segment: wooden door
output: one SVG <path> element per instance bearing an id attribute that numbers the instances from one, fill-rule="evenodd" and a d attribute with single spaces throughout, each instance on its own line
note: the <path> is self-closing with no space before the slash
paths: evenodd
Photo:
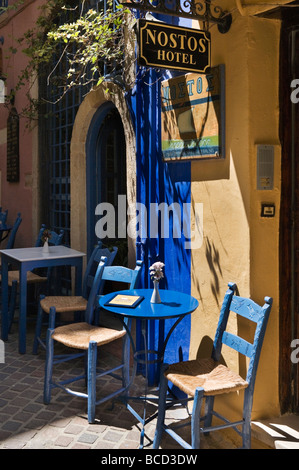
<path id="1" fill-rule="evenodd" d="M 280 133 L 282 148 L 282 182 L 280 224 L 280 401 L 282 413 L 290 411 L 299 412 L 299 350 L 298 346 L 299 340 L 299 18 L 288 18 L 283 23 L 281 39 L 280 95 L 281 124 Z M 298 348 L 298 353 L 294 355 L 294 348 Z"/>
<path id="2" fill-rule="evenodd" d="M 88 256 L 89 256 L 98 240 L 99 234 L 95 232 L 95 227 L 100 216 L 95 211 L 97 206 L 101 203 L 107 203 L 113 206 L 115 210 L 115 225 L 114 229 L 115 237 L 108 239 L 101 237 L 104 244 L 113 245 L 118 237 L 118 197 L 123 194 L 126 198 L 127 191 L 126 184 L 126 148 L 124 131 L 120 115 L 112 102 L 108 102 L 99 108 L 91 124 L 86 146 L 87 158 L 87 245 Z M 126 246 L 126 238 L 122 243 Z"/>

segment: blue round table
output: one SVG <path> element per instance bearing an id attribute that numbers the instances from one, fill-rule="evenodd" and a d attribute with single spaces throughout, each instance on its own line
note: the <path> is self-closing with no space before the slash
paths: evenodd
<path id="1" fill-rule="evenodd" d="M 109 293 L 100 299 L 100 306 L 105 309 L 125 317 L 151 319 L 165 319 L 179 317 L 192 313 L 198 306 L 198 300 L 187 294 L 175 291 L 167 290 L 159 290 L 161 299 L 161 303 L 157 304 L 151 303 L 150 300 L 152 295 L 153 289 L 136 289 L 134 290 L 127 290 Z M 109 301 L 117 295 L 139 296 L 143 297 L 142 301 L 135 307 L 131 307 L 108 305 Z"/>
<path id="2" fill-rule="evenodd" d="M 198 306 L 198 301 L 190 295 L 176 291 L 166 290 L 159 290 L 161 299 L 161 303 L 151 303 L 153 289 L 137 289 L 114 292 L 105 295 L 99 300 L 100 307 L 113 313 L 119 317 L 127 331 L 133 351 L 134 357 L 134 369 L 130 383 L 127 388 L 128 390 L 134 379 L 136 372 L 136 362 L 145 363 L 146 378 L 147 380 L 147 368 L 150 363 L 162 362 L 167 343 L 172 333 L 181 320 L 187 315 L 192 313 Z M 146 328 L 148 320 L 156 320 L 163 321 L 171 318 L 177 318 L 168 333 L 163 343 L 158 351 L 147 349 Z M 130 320 L 134 318 L 141 321 L 141 329 L 144 340 L 144 350 L 136 351 L 136 345 L 131 334 L 130 327 Z M 154 418 L 154 416 L 147 420 L 139 416 L 132 407 L 128 405 L 128 399 L 133 397 L 126 396 L 126 406 L 143 425 L 143 429 L 141 433 L 141 448 L 143 445 L 144 429 L 145 423 Z M 137 296 L 139 303 L 132 307 L 124 305 L 129 301 L 131 296 Z M 112 303 L 117 296 L 118 301 L 123 305 L 113 305 Z M 148 356 L 152 357 L 156 356 L 154 360 L 149 360 Z"/>

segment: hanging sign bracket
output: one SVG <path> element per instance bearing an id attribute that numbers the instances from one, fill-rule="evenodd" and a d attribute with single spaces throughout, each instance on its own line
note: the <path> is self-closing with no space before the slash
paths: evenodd
<path id="1" fill-rule="evenodd" d="M 223 33 L 223 34 L 229 31 L 232 21 L 232 17 L 230 13 L 224 10 L 219 6 L 212 4 L 212 0 L 133 0 L 127 1 L 125 0 L 120 2 L 122 6 L 133 9 L 165 15 L 169 15 L 178 17 L 187 18 L 194 20 L 202 21 L 206 24 L 205 29 L 208 29 L 210 23 L 217 24 L 219 32 Z"/>

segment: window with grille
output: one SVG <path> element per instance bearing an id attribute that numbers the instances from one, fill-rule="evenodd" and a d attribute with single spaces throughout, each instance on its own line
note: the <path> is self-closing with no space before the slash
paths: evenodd
<path id="1" fill-rule="evenodd" d="M 4 13 L 5 9 L 8 5 L 8 0 L 0 0 L 0 14 L 3 13 Z"/>

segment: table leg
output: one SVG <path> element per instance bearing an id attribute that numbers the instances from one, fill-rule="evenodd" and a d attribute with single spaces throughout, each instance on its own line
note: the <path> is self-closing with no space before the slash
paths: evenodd
<path id="1" fill-rule="evenodd" d="M 26 313 L 27 307 L 27 270 L 21 264 L 20 271 L 19 286 L 20 290 L 19 321 L 19 353 L 24 354 L 26 353 L 26 325 L 27 317 Z"/>
<path id="2" fill-rule="evenodd" d="M 144 342 L 145 364 L 145 384 L 144 403 L 142 423 L 142 427 L 140 437 L 140 444 L 139 448 L 143 448 L 144 446 L 145 427 L 146 421 L 146 409 L 147 399 L 148 377 L 148 356 L 147 335 L 147 322 L 144 318 L 141 321 L 141 329 Z"/>
<path id="3" fill-rule="evenodd" d="M 132 321 L 130 318 L 127 323 L 123 323 L 127 331 L 127 333 L 123 341 L 123 357 L 124 361 L 123 374 L 123 386 L 126 390 L 127 391 L 128 390 L 131 383 L 130 376 L 130 348 L 131 344 L 133 345 L 132 350 L 133 348 L 133 355 L 135 351 L 135 349 L 131 334 Z M 132 378 L 135 370 L 135 367 L 133 367 L 132 376 Z M 134 363 L 135 365 L 135 360 Z"/>
<path id="4" fill-rule="evenodd" d="M 2 266 L 1 270 L 2 286 L 2 302 L 1 335 L 2 340 L 7 341 L 8 339 L 8 328 L 9 324 L 8 317 L 8 264 L 7 260 L 3 255 L 2 258 Z"/>

